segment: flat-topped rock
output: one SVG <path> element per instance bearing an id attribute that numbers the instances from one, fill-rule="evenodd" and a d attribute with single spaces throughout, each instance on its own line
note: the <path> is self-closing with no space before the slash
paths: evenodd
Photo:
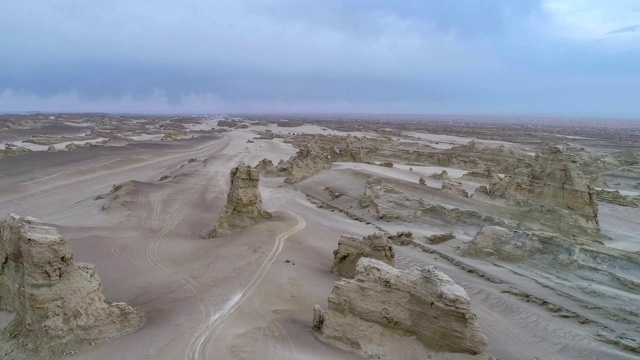
<path id="1" fill-rule="evenodd" d="M 381 261 L 369 258 L 361 258 L 357 264 L 354 278 L 338 281 L 328 299 L 328 308 L 324 310 L 315 306 L 313 326 L 326 341 L 344 347 L 349 347 L 369 359 L 404 359 L 451 358 L 446 355 L 455 354 L 457 359 L 488 359 L 487 339 L 481 331 L 471 305 L 469 297 L 463 288 L 432 265 L 421 269 L 399 270 Z"/>
<path id="2" fill-rule="evenodd" d="M 365 237 L 361 237 L 346 235 L 342 235 L 338 243 L 338 247 L 334 252 L 334 262 L 331 270 L 333 274 L 347 278 L 353 278 L 357 262 L 363 257 L 374 258 L 393 266 L 395 265 L 395 256 L 392 245 L 391 239 L 385 234 L 381 232 L 377 232 Z"/>

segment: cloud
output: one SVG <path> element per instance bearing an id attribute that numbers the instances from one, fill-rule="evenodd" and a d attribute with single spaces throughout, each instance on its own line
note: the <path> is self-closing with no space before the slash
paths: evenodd
<path id="1" fill-rule="evenodd" d="M 640 29 L 640 25 L 634 25 L 632 26 L 628 26 L 614 30 L 610 31 L 606 34 L 607 36 L 610 35 L 617 34 L 621 33 L 634 32 L 638 31 Z"/>
<path id="2" fill-rule="evenodd" d="M 640 44 L 640 33 L 635 33 L 634 26 L 640 22 L 640 2 L 633 0 L 611 0 L 607 1 L 593 0 L 543 0 L 542 6 L 548 17 L 551 31 L 556 37 L 577 42 L 587 42 L 598 41 L 600 45 L 612 49 L 622 50 L 637 49 Z M 623 40 L 607 36 L 616 33 L 627 33 Z"/>
<path id="3" fill-rule="evenodd" d="M 637 64 L 640 60 L 638 31 L 630 31 L 638 23 L 635 2 L 615 0 L 611 6 L 604 2 L 569 0 L 477 0 L 471 4 L 465 0 L 401 0 L 392 2 L 384 0 L 218 0 L 157 1 L 153 7 L 143 0 L 87 2 L 72 0 L 49 2 L 8 0 L 0 7 L 0 95 L 0 111 L 33 109 L 144 110 L 192 112 L 295 111 L 413 112 L 504 113 L 556 111 L 591 113 L 596 102 L 607 112 L 623 114 L 640 112 L 634 104 L 616 100 L 609 104 L 597 101 L 619 93 L 618 99 L 628 99 L 616 86 L 625 80 L 624 91 L 635 92 L 640 88 Z M 599 79 L 597 86 L 589 79 Z"/>

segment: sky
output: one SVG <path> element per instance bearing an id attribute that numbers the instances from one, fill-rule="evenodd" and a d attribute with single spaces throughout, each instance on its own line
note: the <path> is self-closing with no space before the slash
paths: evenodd
<path id="1" fill-rule="evenodd" d="M 0 112 L 28 111 L 194 113 L 365 113 L 574 116 L 640 118 L 640 0 L 233 0 L 127 1 L 93 0 L 0 0 Z"/>

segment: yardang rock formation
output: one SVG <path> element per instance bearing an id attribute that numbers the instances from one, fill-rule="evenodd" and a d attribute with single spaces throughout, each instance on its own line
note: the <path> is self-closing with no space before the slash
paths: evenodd
<path id="1" fill-rule="evenodd" d="M 476 317 L 472 310 L 469 297 L 463 288 L 433 266 L 402 271 L 375 259 L 363 258 L 358 261 L 354 279 L 343 279 L 337 282 L 328 300 L 328 310 L 323 310 L 317 305 L 314 310 L 314 327 L 327 342 L 346 347 L 350 347 L 368 359 L 425 359 L 429 358 L 448 359 L 452 354 L 457 359 L 488 359 L 487 339 L 480 330 Z"/>
<path id="2" fill-rule="evenodd" d="M 353 278 L 356 271 L 356 264 L 362 257 L 373 258 L 395 267 L 395 256 L 390 238 L 381 232 L 377 232 L 365 237 L 361 237 L 346 235 L 342 235 L 338 243 L 338 247 L 334 252 L 334 262 L 331 270 L 333 274 L 346 278 Z"/>
<path id="3" fill-rule="evenodd" d="M 548 148 L 542 153 L 537 155 L 532 167 L 519 169 L 514 176 L 508 176 L 500 180 L 492 180 L 488 192 L 491 197 L 504 199 L 509 203 L 529 208 L 531 216 L 537 216 L 543 224 L 559 229 L 562 233 L 577 232 L 599 233 L 598 208 L 595 191 L 585 181 L 583 173 L 577 161 L 559 148 Z"/>
<path id="4" fill-rule="evenodd" d="M 0 358 L 18 358 L 20 353 L 35 354 L 42 356 L 59 355 L 72 349 L 124 335 L 138 329 L 145 321 L 140 313 L 124 303 L 113 303 L 105 299 L 101 282 L 92 264 L 74 262 L 72 253 L 65 240 L 54 229 L 33 218 L 23 218 L 12 215 L 0 223 L 0 309 L 16 313 L 13 321 L 0 332 Z"/>
<path id="5" fill-rule="evenodd" d="M 209 238 L 231 233 L 240 229 L 251 226 L 261 221 L 273 217 L 270 213 L 263 208 L 261 196 L 258 188 L 259 184 L 259 174 L 257 170 L 241 162 L 239 165 L 231 170 L 230 175 L 231 184 L 227 197 L 227 203 L 224 210 L 220 215 L 214 229 L 205 236 Z"/>

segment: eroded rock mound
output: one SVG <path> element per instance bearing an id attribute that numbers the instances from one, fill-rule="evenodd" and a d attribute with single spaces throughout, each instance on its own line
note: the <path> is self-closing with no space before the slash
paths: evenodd
<path id="1" fill-rule="evenodd" d="M 334 162 L 348 162 L 371 163 L 367 151 L 361 147 L 355 148 L 350 146 L 350 144 L 347 140 L 345 148 L 340 149 L 335 146 L 324 144 L 320 142 L 325 137 L 314 137 L 290 159 L 282 163 L 277 166 L 278 171 L 286 175 L 285 180 L 286 183 L 295 183 L 305 179 L 315 174 L 320 171 L 327 169 Z M 334 142 L 340 140 L 331 138 Z"/>
<path id="2" fill-rule="evenodd" d="M 467 172 L 464 176 L 466 178 L 487 179 L 491 181 L 499 181 L 501 178 L 497 171 L 493 168 L 491 167 L 487 167 L 482 170 L 475 170 Z"/>
<path id="3" fill-rule="evenodd" d="M 361 258 L 356 265 L 355 279 L 343 279 L 337 282 L 328 300 L 328 310 L 323 310 L 317 305 L 314 310 L 314 327 L 326 341 L 343 346 L 348 346 L 369 359 L 412 359 L 445 358 L 455 352 L 456 359 L 488 359 L 487 340 L 481 331 L 466 292 L 446 275 L 432 266 L 404 271 L 395 268 L 381 261 L 369 258 Z"/>
<path id="4" fill-rule="evenodd" d="M 468 159 L 467 162 L 472 161 L 470 164 L 466 164 L 466 168 L 471 169 L 484 169 L 487 163 L 502 173 L 512 174 L 516 170 L 525 166 L 529 163 L 533 161 L 533 157 L 525 152 L 522 148 L 502 145 L 498 146 L 490 146 L 480 141 L 473 140 L 465 145 L 461 145 L 445 151 L 445 154 L 449 156 L 452 160 L 458 159 L 458 161 L 465 165 L 465 161 L 461 161 L 460 158 L 464 159 Z"/>
<path id="5" fill-rule="evenodd" d="M 264 158 L 254 167 L 260 173 L 267 175 L 274 175 L 278 172 L 277 171 L 272 161 L 268 159 Z"/>
<path id="6" fill-rule="evenodd" d="M 434 234 L 425 238 L 426 242 L 430 244 L 440 244 L 442 243 L 456 238 L 456 236 L 452 233 L 454 232 L 450 232 L 446 233 Z"/>
<path id="7" fill-rule="evenodd" d="M 541 246 L 540 242 L 526 236 L 518 236 L 519 232 L 513 232 L 507 229 L 496 226 L 486 226 L 479 230 L 474 237 L 474 239 L 461 249 L 462 254 L 472 257 L 481 258 L 496 257 L 505 260 L 518 260 L 523 258 L 532 252 L 541 250 Z"/>
<path id="8" fill-rule="evenodd" d="M 589 183 L 590 186 L 596 188 L 609 188 L 609 185 L 604 181 L 597 175 L 595 175 L 590 178 Z"/>
<path id="9" fill-rule="evenodd" d="M 16 155 L 23 154 L 21 153 L 31 152 L 31 150 L 27 148 L 23 147 L 17 146 L 16 145 L 11 143 L 6 143 L 5 146 L 4 150 L 0 150 L 0 158 L 7 156 Z"/>
<path id="10" fill-rule="evenodd" d="M 395 256 L 390 238 L 382 232 L 377 232 L 373 234 L 365 237 L 359 237 L 347 235 L 342 235 L 338 243 L 338 247 L 334 252 L 334 262 L 331 270 L 333 274 L 347 278 L 353 278 L 355 273 L 357 262 L 363 257 L 373 258 L 395 267 Z"/>
<path id="11" fill-rule="evenodd" d="M 429 176 L 433 179 L 440 180 L 450 180 L 450 177 L 447 171 L 445 170 L 443 170 L 439 173 L 434 173 Z"/>
<path id="12" fill-rule="evenodd" d="M 441 189 L 446 192 L 456 194 L 465 197 L 469 197 L 469 196 L 468 192 L 464 189 L 462 183 L 456 181 L 448 180 L 442 183 Z"/>
<path id="13" fill-rule="evenodd" d="M 514 176 L 508 176 L 500 180 L 491 181 L 488 192 L 491 197 L 505 199 L 508 203 L 529 208 L 531 214 L 537 217 L 541 222 L 555 227 L 559 227 L 561 232 L 581 231 L 580 232 L 598 233 L 600 229 L 597 217 L 598 207 L 594 189 L 587 185 L 580 167 L 573 157 L 565 153 L 559 148 L 550 148 L 537 155 L 532 167 L 519 169 Z"/>
<path id="14" fill-rule="evenodd" d="M 596 194 L 597 200 L 621 206 L 632 207 L 638 207 L 638 205 L 631 196 L 623 195 L 618 190 L 610 191 L 602 189 L 603 190 L 596 190 Z"/>
<path id="15" fill-rule="evenodd" d="M 263 208 L 261 196 L 258 188 L 259 184 L 259 175 L 257 170 L 242 162 L 238 166 L 232 169 L 230 173 L 230 187 L 227 196 L 227 203 L 224 210 L 220 215 L 214 229 L 207 234 L 207 237 L 213 237 L 230 233 L 243 228 L 251 226 L 263 220 L 271 218 L 272 215 Z"/>
<path id="16" fill-rule="evenodd" d="M 396 235 L 390 237 L 391 241 L 395 244 L 400 245 L 402 246 L 409 245 L 413 242 L 413 234 L 412 232 L 408 230 L 403 230 L 405 231 L 397 231 Z"/>
<path id="17" fill-rule="evenodd" d="M 33 218 L 22 218 L 12 215 L 0 223 L 0 309 L 16 313 L 13 321 L 0 332 L 0 357 L 5 356 L 17 357 L 19 353 L 33 353 L 43 356 L 61 354 L 66 351 L 127 334 L 139 328 L 145 321 L 140 313 L 124 303 L 113 303 L 105 299 L 101 282 L 92 264 L 74 262 L 72 253 L 66 242 L 54 229 Z"/>

